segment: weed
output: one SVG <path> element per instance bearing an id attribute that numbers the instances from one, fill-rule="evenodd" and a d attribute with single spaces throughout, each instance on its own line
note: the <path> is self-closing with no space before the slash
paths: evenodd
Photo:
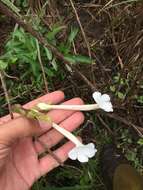
<path id="1" fill-rule="evenodd" d="M 113 92 L 116 97 L 122 100 L 124 100 L 130 88 L 129 82 L 129 78 L 127 76 L 127 79 L 121 77 L 119 72 L 115 77 L 114 75 L 113 82 L 114 84 L 111 86 L 110 87 L 111 92 Z"/>

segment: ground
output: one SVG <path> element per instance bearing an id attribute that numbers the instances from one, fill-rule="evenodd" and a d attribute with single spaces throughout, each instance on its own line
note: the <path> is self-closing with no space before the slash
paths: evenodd
<path id="1" fill-rule="evenodd" d="M 143 130 L 142 126 L 143 118 L 142 112 L 143 104 L 143 52 L 142 48 L 143 44 L 143 13 L 142 11 L 143 5 L 141 1 L 118 1 L 114 2 L 105 0 L 101 1 L 78 1 L 73 1 L 88 42 L 90 47 L 91 54 L 94 64 L 79 63 L 74 66 L 89 80 L 96 90 L 110 94 L 114 107 L 114 114 L 107 114 L 100 111 L 96 112 L 86 113 L 86 119 L 84 124 L 78 132 L 86 142 L 93 141 L 97 146 L 99 150 L 104 143 L 115 142 L 116 144 L 137 169 L 141 174 L 143 171 L 143 165 L 142 136 Z M 69 36 L 71 26 L 78 29 L 78 33 L 73 42 L 69 53 L 89 56 L 88 49 L 79 26 L 77 19 L 69 1 L 49 1 L 49 2 L 42 18 L 42 22 L 38 30 L 46 37 L 46 31 L 57 31 L 52 39 L 52 43 L 57 45 L 58 49 L 64 54 L 67 47 L 65 43 Z M 102 190 L 106 189 L 102 181 L 100 170 L 98 153 L 96 158 L 91 160 L 88 164 L 81 165 L 68 161 L 65 167 L 56 169 L 38 182 L 32 189 L 41 189 L 45 187 L 53 190 L 60 189 L 90 189 L 96 186 L 96 190 Z M 37 58 L 24 59 L 15 53 L 17 59 L 14 63 L 10 63 L 5 72 L 5 79 L 11 103 L 19 103 L 23 104 L 45 93 L 44 83 L 41 72 L 38 66 L 32 66 L 38 62 Z M 59 89 L 64 91 L 67 99 L 79 96 L 87 103 L 92 103 L 92 90 L 88 84 L 74 71 L 70 72 L 68 68 L 63 66 L 64 62 L 59 61 L 56 57 L 56 64 L 50 60 L 47 67 L 47 58 L 41 46 L 41 55 L 44 66 L 46 73 L 46 79 L 48 83 L 49 92 Z M 4 36 L 0 41 L 0 52 L 2 56 L 11 50 L 8 46 L 3 45 L 10 41 L 9 45 L 13 44 L 11 33 L 14 29 L 13 20 L 1 15 L 0 20 L 1 29 L 0 30 L 0 36 Z M 0 88 L 0 106 L 0 116 L 5 115 L 8 111 L 2 88 Z M 30 1 L 33 9 L 32 14 L 40 16 L 39 12 L 40 6 L 44 1 Z M 31 56 L 24 45 L 19 47 L 17 44 L 15 51 L 20 52 L 26 57 Z M 25 14 L 27 10 L 27 4 L 19 3 L 22 1 L 16 1 L 16 5 L 20 7 L 22 14 Z M 32 39 L 22 31 L 21 33 L 15 33 L 17 40 L 21 34 L 21 41 L 17 41 L 23 44 L 22 39 Z M 34 19 L 29 19 L 31 24 L 38 26 Z M 58 69 L 52 69 L 55 65 Z M 62 25 L 62 29 L 58 28 Z M 31 59 L 35 60 L 32 62 Z"/>

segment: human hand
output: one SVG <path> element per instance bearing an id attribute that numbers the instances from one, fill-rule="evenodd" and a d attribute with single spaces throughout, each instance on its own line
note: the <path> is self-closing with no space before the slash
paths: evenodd
<path id="1" fill-rule="evenodd" d="M 60 164 L 49 154 L 45 156 L 38 160 L 38 155 L 43 152 L 44 152 L 44 148 L 36 141 L 35 142 L 32 140 L 32 136 L 35 135 L 44 143 L 50 148 L 54 146 L 59 143 L 63 136 L 49 125 L 44 125 L 40 127 L 37 122 L 31 121 L 14 113 L 15 119 L 11 120 L 9 115 L 4 117 L 0 118 L 0 185 L 1 189 L 6 190 L 28 190 L 36 180 L 50 171 Z M 60 110 L 53 110 L 48 112 L 48 116 L 56 123 L 70 131 L 74 130 L 82 124 L 84 120 L 84 115 L 80 112 Z M 41 97 L 25 105 L 24 108 L 31 108 L 39 102 L 49 102 L 53 104 L 57 104 L 64 100 L 64 94 L 60 91 L 57 91 Z M 53 152 L 63 163 L 68 157 L 68 152 L 75 146 L 70 142 L 68 142 Z M 65 104 L 84 104 L 80 98 L 74 98 L 70 100 L 63 103 Z"/>

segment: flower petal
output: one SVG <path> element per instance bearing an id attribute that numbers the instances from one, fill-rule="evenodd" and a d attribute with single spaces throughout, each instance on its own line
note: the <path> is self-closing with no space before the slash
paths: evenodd
<path id="1" fill-rule="evenodd" d="M 110 96 L 107 94 L 103 94 L 102 96 L 100 92 L 94 92 L 93 95 L 92 95 L 97 104 L 98 104 L 99 108 L 103 109 L 105 111 L 109 112 L 113 112 L 113 108 L 112 104 L 110 100 Z"/>
<path id="2" fill-rule="evenodd" d="M 89 144 L 78 147 L 77 148 L 78 156 L 79 154 L 81 155 L 88 156 L 86 157 L 92 158 L 95 154 L 97 151 L 95 148 L 94 144 L 93 143 L 89 143 Z"/>
<path id="3" fill-rule="evenodd" d="M 90 144 L 84 145 L 86 146 L 86 150 L 85 155 L 86 155 L 90 158 L 92 158 L 95 154 L 97 151 L 97 149 L 95 149 L 95 145 L 92 143 L 88 143 Z"/>
<path id="4" fill-rule="evenodd" d="M 78 154 L 78 158 L 77 158 L 80 162 L 85 163 L 83 162 L 88 162 L 88 160 L 89 160 L 87 156 L 82 154 Z"/>
<path id="5" fill-rule="evenodd" d="M 110 96 L 107 94 L 103 94 L 101 97 L 102 100 L 106 102 L 108 102 L 109 101 L 110 103 Z"/>
<path id="6" fill-rule="evenodd" d="M 113 108 L 111 102 L 106 102 L 101 105 L 100 106 L 101 108 L 107 112 L 113 112 Z"/>
<path id="7" fill-rule="evenodd" d="M 97 151 L 97 149 L 93 149 L 89 151 L 91 152 L 88 153 L 88 157 L 91 158 L 94 156 L 95 156 L 95 155 Z"/>
<path id="8" fill-rule="evenodd" d="M 101 93 L 97 91 L 98 92 L 94 92 L 92 95 L 92 96 L 96 103 L 97 102 L 98 103 L 100 101 L 101 97 Z"/>
<path id="9" fill-rule="evenodd" d="M 92 143 L 90 143 L 86 145 L 87 147 L 92 148 L 94 149 L 95 147 L 96 146 Z"/>
<path id="10" fill-rule="evenodd" d="M 72 160 L 76 160 L 78 156 L 77 149 L 76 148 L 78 147 L 73 148 L 68 154 L 68 157 Z"/>

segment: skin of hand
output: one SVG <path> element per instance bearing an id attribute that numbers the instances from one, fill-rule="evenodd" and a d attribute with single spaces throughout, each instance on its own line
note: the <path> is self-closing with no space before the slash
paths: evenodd
<path id="1" fill-rule="evenodd" d="M 28 190 L 32 186 L 35 181 L 59 165 L 55 159 L 50 155 L 48 154 L 38 160 L 38 154 L 44 152 L 44 148 L 36 141 L 33 141 L 32 135 L 35 135 L 50 148 L 54 146 L 61 141 L 64 137 L 58 132 L 54 129 L 51 128 L 50 124 L 44 124 L 40 127 L 37 122 L 31 121 L 17 114 L 14 114 L 14 118 L 15 119 L 11 120 L 9 115 L 0 118 L 0 188 L 4 190 Z M 52 121 L 58 124 L 64 128 L 72 131 L 79 127 L 84 121 L 84 117 L 82 113 L 73 111 L 57 110 L 50 110 L 47 115 L 51 117 Z M 40 102 L 45 102 L 49 103 L 56 104 L 60 103 L 64 101 L 64 93 L 60 91 L 55 91 L 39 98 L 23 106 L 25 108 L 31 108 L 35 105 Z M 67 142 L 59 148 L 54 151 L 54 153 L 63 163 L 68 157 L 68 153 L 74 146 L 71 142 Z M 63 103 L 64 104 L 83 104 L 83 101 L 79 98 L 74 98 Z"/>

